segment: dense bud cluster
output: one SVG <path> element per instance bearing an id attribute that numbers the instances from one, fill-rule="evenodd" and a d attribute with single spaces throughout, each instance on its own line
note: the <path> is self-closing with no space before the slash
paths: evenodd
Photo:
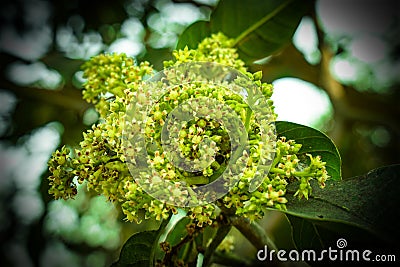
<path id="1" fill-rule="evenodd" d="M 83 92 L 83 99 L 94 104 L 101 117 L 105 118 L 110 112 L 110 106 L 113 102 L 108 100 L 118 97 L 125 98 L 125 89 L 135 90 L 142 81 L 144 76 L 152 73 L 153 71 L 148 62 L 142 62 L 138 67 L 135 63 L 134 59 L 126 56 L 125 54 L 116 54 L 110 55 L 100 54 L 89 61 L 85 62 L 82 67 L 84 70 L 84 76 L 87 80 Z"/>
<path id="2" fill-rule="evenodd" d="M 328 176 L 325 166 L 320 157 L 299 154 L 301 145 L 292 140 L 279 139 L 272 148 L 260 141 L 260 130 L 262 126 L 246 103 L 239 97 L 221 87 L 204 84 L 187 84 L 173 88 L 153 105 L 144 126 L 148 157 L 143 160 L 157 171 L 157 176 L 146 177 L 150 186 L 155 179 L 164 179 L 186 184 L 194 187 L 210 183 L 220 176 L 233 156 L 231 140 L 227 129 L 216 120 L 205 115 L 209 110 L 202 110 L 201 102 L 191 101 L 191 109 L 203 116 L 196 116 L 190 121 L 177 125 L 170 123 L 171 138 L 177 146 L 175 150 L 166 151 L 162 149 L 162 131 L 164 124 L 168 124 L 168 115 L 178 106 L 185 110 L 184 101 L 190 99 L 201 101 L 202 97 L 222 101 L 243 124 L 249 141 L 249 150 L 246 168 L 238 177 L 238 181 L 225 196 L 214 202 L 185 208 L 189 216 L 198 226 L 211 225 L 221 209 L 230 209 L 238 215 L 244 216 L 253 220 L 263 216 L 266 207 L 285 209 L 287 184 L 296 181 L 300 182 L 296 196 L 308 198 L 312 190 L 309 180 L 316 179 L 322 188 Z M 122 139 L 128 105 L 133 99 L 144 104 L 149 97 L 141 88 L 144 80 L 154 72 L 149 63 L 144 62 L 137 65 L 134 60 L 123 55 L 97 55 L 83 65 L 86 80 L 83 98 L 94 104 L 100 115 L 100 122 L 85 133 L 79 148 L 71 150 L 65 147 L 55 152 L 49 162 L 51 194 L 56 198 L 72 198 L 76 193 L 76 183 L 87 183 L 87 188 L 104 195 L 110 200 L 120 204 L 127 220 L 140 222 L 141 218 L 154 218 L 159 220 L 177 212 L 176 207 L 152 197 L 137 183 L 128 168 L 129 157 L 138 152 L 134 144 L 124 145 Z M 262 72 L 253 73 L 247 72 L 243 61 L 239 59 L 236 49 L 232 48 L 232 40 L 221 34 L 215 34 L 199 44 L 198 48 L 193 50 L 188 48 L 172 52 L 175 59 L 164 63 L 166 68 L 189 62 L 213 62 L 234 68 L 248 77 L 262 93 L 265 103 L 272 107 L 271 97 L 273 90 L 272 85 L 261 82 Z M 251 179 L 260 172 L 257 168 L 258 161 L 270 160 L 272 164 L 255 191 L 249 190 Z M 170 161 L 175 158 L 191 159 L 191 167 L 196 171 L 186 171 L 185 161 L 180 167 Z M 216 116 L 228 116 L 220 110 L 215 109 L 212 113 Z M 163 188 L 173 194 L 183 194 L 173 188 Z M 262 158 L 274 152 L 275 158 Z M 216 156 L 211 159 L 206 156 L 211 154 Z M 178 195 L 184 201 L 186 196 Z M 175 79 L 183 79 L 178 74 Z M 129 127 L 135 127 L 134 121 Z M 171 80 L 174 74 L 169 74 Z M 271 120 L 275 119 L 273 112 Z"/>
<path id="3" fill-rule="evenodd" d="M 49 169 L 52 174 L 49 178 L 50 186 L 49 193 L 54 196 L 55 199 L 59 199 L 61 198 L 65 199 L 72 198 L 77 192 L 77 188 L 73 181 L 74 175 L 72 171 L 71 165 L 70 150 L 64 146 L 60 151 L 53 152 L 52 158 L 48 161 Z"/>

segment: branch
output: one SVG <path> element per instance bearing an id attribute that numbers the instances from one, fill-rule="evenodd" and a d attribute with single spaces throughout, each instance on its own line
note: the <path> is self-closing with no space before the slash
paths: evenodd
<path id="1" fill-rule="evenodd" d="M 269 249 L 277 251 L 278 249 L 273 241 L 266 235 L 265 231 L 258 223 L 254 221 L 250 222 L 250 220 L 246 218 L 237 216 L 229 216 L 228 221 L 244 235 L 253 245 L 253 246 L 259 250 L 264 248 L 266 245 Z"/>
<path id="2" fill-rule="evenodd" d="M 221 224 L 218 228 L 217 232 L 213 238 L 211 243 L 210 244 L 207 248 L 204 255 L 203 266 L 209 266 L 213 261 L 211 260 L 212 256 L 216 253 L 216 250 L 219 245 L 223 240 L 229 232 L 231 230 L 232 226 L 227 224 Z"/>
<path id="3" fill-rule="evenodd" d="M 232 215 L 227 218 L 229 223 L 240 231 L 253 245 L 257 250 L 264 250 L 267 245 L 268 250 L 277 252 L 278 249 L 274 242 L 267 235 L 265 231 L 257 222 L 253 221 L 251 222 L 249 219 L 239 216 Z M 268 263 L 268 266 L 288 266 L 288 263 L 278 260 L 276 253 L 272 253 L 272 261 Z M 256 266 L 257 264 L 253 262 L 252 266 Z"/>

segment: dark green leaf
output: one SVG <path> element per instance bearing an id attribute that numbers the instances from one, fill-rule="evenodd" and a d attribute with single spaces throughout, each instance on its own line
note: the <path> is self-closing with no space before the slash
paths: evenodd
<path id="1" fill-rule="evenodd" d="M 292 227 L 293 240 L 295 244 L 298 249 L 303 248 L 305 249 L 310 248 L 317 248 L 319 249 L 324 247 L 324 244 L 319 232 L 317 226 L 308 220 L 299 217 L 293 216 L 288 215 L 288 218 Z"/>
<path id="2" fill-rule="evenodd" d="M 288 0 L 284 1 L 280 0 L 270 0 L 266 1 L 252 0 L 245 1 L 239 0 L 221 0 L 211 16 L 209 22 L 202 21 L 194 23 L 185 30 L 179 39 L 177 48 L 181 49 L 187 46 L 190 48 L 195 48 L 201 40 L 213 33 L 220 32 L 235 40 L 234 45 L 238 50 L 242 59 L 249 63 L 267 57 L 291 41 L 291 39 L 301 19 L 310 9 L 314 3 L 313 1 Z"/>
<path id="3" fill-rule="evenodd" d="M 173 57 L 171 51 L 171 49 L 167 48 L 156 49 L 149 46 L 147 46 L 146 49 L 146 54 L 137 59 L 142 62 L 145 61 L 151 62 L 152 65 L 154 69 L 158 70 L 162 70 L 164 66 L 163 62 L 166 61 L 171 60 Z"/>
<path id="4" fill-rule="evenodd" d="M 191 221 L 191 219 L 189 217 L 185 216 L 178 221 L 173 228 L 168 234 L 166 238 L 167 243 L 168 242 L 173 246 L 177 245 L 188 233 L 186 227 L 186 225 L 190 223 Z"/>
<path id="5" fill-rule="evenodd" d="M 121 250 L 120 255 L 118 261 L 112 264 L 111 267 L 137 267 L 154 266 L 154 257 L 156 250 L 159 246 L 159 240 L 161 235 L 165 230 L 165 228 L 169 221 L 164 219 L 160 225 L 158 230 L 146 231 L 140 232 L 133 235 L 126 241 Z"/>
<path id="6" fill-rule="evenodd" d="M 193 236 L 188 235 L 187 225 L 193 222 L 188 216 L 186 216 L 171 220 L 174 222 L 166 228 L 165 238 L 160 238 L 169 244 L 171 248 L 171 253 L 167 254 L 162 251 L 156 251 L 156 257 L 168 266 L 173 265 L 176 259 L 181 259 L 187 262 L 195 262 L 198 253 Z M 195 235 L 201 239 L 199 241 L 201 246 L 203 242 L 200 236 L 202 234 Z"/>
<path id="7" fill-rule="evenodd" d="M 397 219 L 400 215 L 400 211 L 399 207 L 400 201 L 400 165 L 393 165 L 374 170 L 365 175 L 337 181 L 329 180 L 325 188 L 321 189 L 316 185 L 309 200 L 299 200 L 293 196 L 294 191 L 297 185 L 291 183 L 288 187 L 287 200 L 288 198 L 287 211 L 288 214 L 309 220 L 314 224 L 320 224 L 326 228 L 333 228 L 332 224 L 344 224 L 361 228 L 388 242 L 397 242 L 400 237 L 400 230 L 397 225 Z"/>
<path id="8" fill-rule="evenodd" d="M 326 168 L 332 180 L 341 180 L 341 160 L 340 155 L 336 147 L 330 138 L 323 133 L 315 129 L 302 125 L 290 122 L 278 121 L 276 124 L 276 130 L 279 137 L 284 136 L 288 139 L 292 139 L 299 143 L 303 145 L 299 153 L 309 153 L 314 156 L 321 155 L 322 160 L 326 162 Z"/>
<path id="9" fill-rule="evenodd" d="M 193 221 L 190 218 L 186 216 L 179 220 L 168 234 L 166 238 L 166 240 L 172 247 L 176 246 L 183 240 L 184 240 L 188 233 L 186 226 Z M 179 257 L 183 257 L 186 250 L 190 248 L 191 242 L 188 242 L 179 250 L 178 255 Z"/>
<path id="10" fill-rule="evenodd" d="M 205 38 L 210 36 L 211 32 L 210 23 L 206 21 L 197 21 L 191 25 L 187 28 L 185 30 L 181 35 L 178 40 L 177 49 L 182 49 L 186 47 L 194 49 L 198 46 L 199 42 L 200 42 Z"/>
<path id="11" fill-rule="evenodd" d="M 319 251 L 330 247 L 335 248 L 337 247 L 337 241 L 340 239 L 345 239 L 348 244 L 348 247 L 354 248 L 375 249 L 375 248 L 382 249 L 391 249 L 394 243 L 386 240 L 380 236 L 373 234 L 369 231 L 356 225 L 335 221 L 319 220 L 305 219 L 300 217 L 287 214 L 287 216 L 292 228 L 292 235 L 294 243 L 297 249 L 301 250 L 306 249 L 312 249 Z"/>
<path id="12" fill-rule="evenodd" d="M 157 244 L 158 231 L 146 231 L 135 234 L 128 239 L 121 250 L 120 257 L 118 261 L 111 266 L 113 267 L 139 267 L 150 266 L 150 262 L 152 257 L 153 246 Z"/>

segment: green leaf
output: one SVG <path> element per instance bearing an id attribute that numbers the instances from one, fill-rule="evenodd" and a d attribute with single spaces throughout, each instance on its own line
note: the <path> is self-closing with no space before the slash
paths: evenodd
<path id="1" fill-rule="evenodd" d="M 186 262 L 190 262 L 196 259 L 198 253 L 193 241 L 191 238 L 187 239 L 188 237 L 187 225 L 193 221 L 187 215 L 178 221 L 173 228 L 167 235 L 166 240 L 172 247 L 177 247 L 181 246 L 179 249 L 177 254 L 178 258 L 182 259 Z M 187 242 L 183 244 L 180 243 L 186 238 Z"/>
<path id="2" fill-rule="evenodd" d="M 308 220 L 299 217 L 287 215 L 287 216 L 292 227 L 292 231 L 293 239 L 295 244 L 298 249 L 310 249 L 308 248 L 320 249 L 324 248 L 324 242 L 320 235 L 319 231 L 316 225 Z"/>
<path id="3" fill-rule="evenodd" d="M 167 255 L 164 251 L 158 250 L 156 252 L 156 258 L 162 260 L 166 264 L 173 264 L 175 257 L 182 259 L 186 262 L 190 262 L 196 259 L 198 253 L 192 237 L 188 236 L 187 225 L 193 221 L 190 217 L 183 215 L 185 213 L 182 213 L 174 218 L 175 215 L 173 215 L 171 221 L 166 228 L 160 240 L 169 243 L 172 249 L 172 254 Z"/>
<path id="4" fill-rule="evenodd" d="M 197 48 L 198 44 L 205 38 L 210 36 L 212 32 L 211 33 L 210 23 L 206 21 L 197 21 L 184 30 L 184 31 L 180 36 L 177 44 L 176 49 L 182 49 L 186 47 L 193 49 Z"/>
<path id="5" fill-rule="evenodd" d="M 400 230 L 397 224 L 397 220 L 400 216 L 400 208 L 399 210 L 400 199 L 400 164 L 376 169 L 364 175 L 338 181 L 328 180 L 326 187 L 322 189 L 316 186 L 309 200 L 301 200 L 293 196 L 294 190 L 299 185 L 293 184 L 288 185 L 288 191 L 286 196 L 288 201 L 286 214 L 303 218 L 315 225 L 322 226 L 326 229 L 334 229 L 340 227 L 348 229 L 344 232 L 354 231 L 355 227 L 363 229 L 373 234 L 386 242 L 393 243 L 397 242 L 400 238 Z M 312 227 L 309 224 L 302 230 Z M 319 235 L 316 231 L 314 235 Z"/>
<path id="6" fill-rule="evenodd" d="M 119 260 L 112 265 L 112 267 L 138 267 L 149 266 L 152 264 L 150 263 L 152 256 L 153 246 L 157 243 L 158 231 L 147 231 L 143 232 L 140 232 L 130 237 L 124 245 L 121 251 Z"/>
<path id="7" fill-rule="evenodd" d="M 192 220 L 187 216 L 185 216 L 178 221 L 173 228 L 168 234 L 166 238 L 166 241 L 169 242 L 170 245 L 173 246 L 177 245 L 188 233 L 186 227 L 187 224 L 191 223 Z"/>
<path id="8" fill-rule="evenodd" d="M 322 160 L 326 162 L 326 168 L 332 180 L 341 180 L 341 159 L 338 150 L 330 138 L 323 133 L 313 128 L 291 122 L 279 121 L 275 123 L 278 137 L 284 136 L 288 139 L 293 139 L 298 143 L 302 144 L 302 148 L 300 149 L 299 153 L 309 153 L 314 156 L 321 155 Z"/>
<path id="9" fill-rule="evenodd" d="M 297 249 L 302 250 L 311 248 L 317 251 L 321 251 L 330 247 L 337 248 L 337 240 L 346 240 L 348 244 L 348 247 L 355 248 L 376 249 L 374 248 L 383 249 L 391 249 L 393 244 L 394 243 L 384 239 L 377 235 L 371 234 L 371 232 L 363 228 L 356 225 L 335 221 L 315 220 L 307 219 L 287 214 L 287 216 L 292 228 L 292 235 L 294 243 Z"/>
<path id="10" fill-rule="evenodd" d="M 158 242 L 161 235 L 164 231 L 169 219 L 167 220 L 163 220 L 160 225 L 158 230 L 146 231 L 140 232 L 133 235 L 126 241 L 121 250 L 120 255 L 118 261 L 112 264 L 111 267 L 137 267 L 154 266 L 154 256 L 159 244 Z"/>
<path id="11" fill-rule="evenodd" d="M 234 45 L 238 50 L 240 57 L 248 63 L 267 57 L 290 42 L 293 35 L 301 19 L 310 9 L 315 2 L 310 0 L 305 1 L 295 0 L 270 0 L 266 1 L 252 0 L 221 0 L 211 16 L 209 22 L 203 21 L 197 22 L 188 27 L 182 34 L 178 41 L 177 48 L 181 49 L 187 46 L 194 49 L 200 41 L 214 33 L 221 32 L 231 38 L 234 38 Z"/>

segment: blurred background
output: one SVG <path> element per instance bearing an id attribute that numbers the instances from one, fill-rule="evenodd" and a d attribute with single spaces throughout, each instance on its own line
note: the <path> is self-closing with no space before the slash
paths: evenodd
<path id="1" fill-rule="evenodd" d="M 0 266 L 61 266 L 107 266 L 117 258 L 121 246 L 132 233 L 154 226 L 154 221 L 139 225 L 124 222 L 118 208 L 83 189 L 75 201 L 54 201 L 47 193 L 47 161 L 54 150 L 64 144 L 76 146 L 82 138 L 82 132 L 98 120 L 97 112 L 80 97 L 83 80 L 80 65 L 91 57 L 103 52 L 123 52 L 139 61 L 149 60 L 158 70 L 162 70 L 162 61 L 170 58 L 179 36 L 187 26 L 196 21 L 208 19 L 219 0 L 116 0 L 112 1 L 44 0 L 6 0 L 1 3 L 0 16 L 0 260 Z M 301 21 L 291 43 L 275 55 L 248 67 L 252 70 L 264 70 L 264 80 L 274 84 L 275 92 L 273 96 L 279 120 L 291 121 L 314 127 L 324 132 L 334 140 L 342 156 L 344 178 L 363 174 L 375 168 L 400 162 L 400 3 L 395 1 L 339 1 L 317 0 L 313 11 Z"/>

